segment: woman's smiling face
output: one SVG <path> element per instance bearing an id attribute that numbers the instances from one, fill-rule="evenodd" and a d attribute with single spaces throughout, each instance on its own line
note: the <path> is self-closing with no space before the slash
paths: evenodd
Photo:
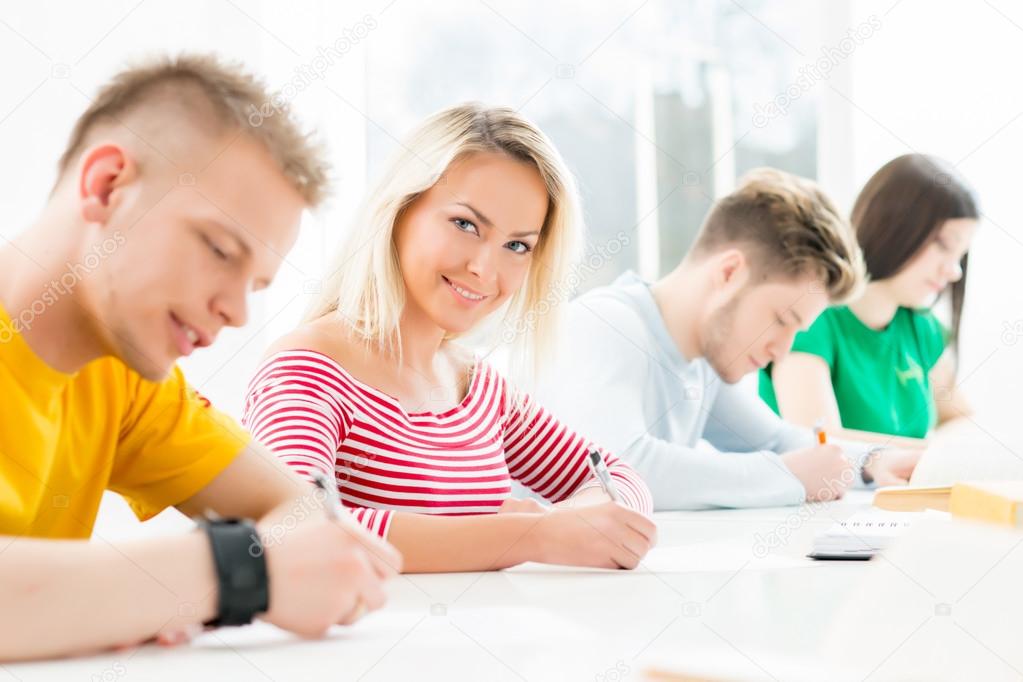
<path id="1" fill-rule="evenodd" d="M 501 153 L 476 153 L 453 162 L 436 184 L 413 201 L 397 220 L 394 237 L 397 256 L 405 287 L 406 313 L 419 311 L 447 333 L 465 333 L 503 304 L 520 289 L 529 270 L 548 210 L 548 195 L 543 179 L 535 166 Z"/>

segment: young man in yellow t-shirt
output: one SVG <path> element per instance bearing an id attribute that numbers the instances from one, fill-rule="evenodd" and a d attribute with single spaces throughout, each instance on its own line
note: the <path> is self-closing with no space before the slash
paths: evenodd
<path id="1" fill-rule="evenodd" d="M 296 237 L 302 211 L 318 202 L 326 182 L 321 154 L 254 79 L 209 57 L 191 57 L 157 61 L 123 72 L 105 86 L 77 123 L 58 167 L 57 183 L 36 222 L 0 251 L 0 604 L 0 661 L 72 653 L 180 633 L 200 623 L 237 624 L 257 617 L 302 634 L 318 634 L 335 622 L 349 622 L 383 602 L 382 582 L 400 567 L 397 552 L 349 522 L 328 520 L 323 501 L 236 425 L 190 389 L 174 361 L 212 342 L 222 327 L 245 324 L 248 292 L 268 286 Z M 103 490 L 110 489 L 126 497 L 141 520 L 171 505 L 187 514 L 258 520 L 203 523 L 203 532 L 115 545 L 79 541 L 90 537 Z"/>

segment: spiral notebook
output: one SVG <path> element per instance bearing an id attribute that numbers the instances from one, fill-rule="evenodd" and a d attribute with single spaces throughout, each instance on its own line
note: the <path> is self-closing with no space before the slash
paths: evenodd
<path id="1" fill-rule="evenodd" d="M 806 556 L 816 559 L 833 559 L 864 560 L 869 559 L 889 546 L 893 540 L 910 528 L 915 521 L 922 518 L 949 519 L 949 513 L 933 510 L 921 512 L 896 512 L 873 509 L 855 514 L 847 520 L 835 523 L 831 527 L 815 536 L 811 552 Z"/>

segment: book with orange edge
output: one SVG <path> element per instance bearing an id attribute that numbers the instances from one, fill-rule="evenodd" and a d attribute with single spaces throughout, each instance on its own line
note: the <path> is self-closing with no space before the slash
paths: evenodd
<path id="1" fill-rule="evenodd" d="M 949 511 L 955 517 L 1009 526 L 1023 529 L 1023 480 L 995 480 L 993 481 L 970 481 L 954 484 L 950 496 Z"/>
<path id="2" fill-rule="evenodd" d="M 878 488 L 875 492 L 873 500 L 873 505 L 878 508 L 891 511 L 899 511 L 916 512 L 931 509 L 948 512 L 951 493 L 953 486 L 932 486 L 906 485 L 904 486 L 891 486 Z"/>

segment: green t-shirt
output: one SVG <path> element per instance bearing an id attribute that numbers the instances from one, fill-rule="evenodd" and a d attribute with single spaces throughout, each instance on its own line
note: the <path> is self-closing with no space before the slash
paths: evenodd
<path id="1" fill-rule="evenodd" d="M 791 351 L 813 354 L 823 358 L 829 367 L 831 380 L 844 428 L 919 438 L 925 437 L 936 422 L 937 415 L 928 374 L 945 350 L 948 334 L 931 311 L 899 308 L 891 323 L 883 330 L 871 329 L 858 319 L 846 305 L 826 309 L 806 332 L 798 333 Z M 778 408 L 769 366 L 759 372 L 759 395 L 777 413 Z"/>

